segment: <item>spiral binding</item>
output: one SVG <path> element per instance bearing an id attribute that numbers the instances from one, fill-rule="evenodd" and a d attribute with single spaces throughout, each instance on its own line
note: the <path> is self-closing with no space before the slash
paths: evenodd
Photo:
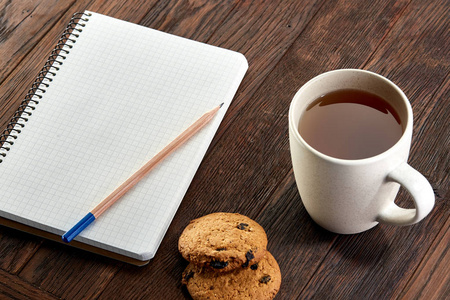
<path id="1" fill-rule="evenodd" d="M 2 163 L 7 154 L 14 142 L 18 137 L 32 113 L 35 109 L 46 90 L 50 85 L 60 68 L 66 58 L 76 41 L 92 14 L 88 13 L 82 13 L 78 12 L 73 15 L 67 26 L 45 64 L 34 81 L 20 105 L 3 132 L 0 136 L 0 163 Z"/>

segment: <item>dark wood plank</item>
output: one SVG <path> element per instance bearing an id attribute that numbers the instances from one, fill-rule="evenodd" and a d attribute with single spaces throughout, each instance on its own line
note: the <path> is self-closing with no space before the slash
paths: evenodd
<path id="1" fill-rule="evenodd" d="M 12 274 L 16 274 L 34 254 L 42 243 L 42 240 L 36 237 L 5 227 L 0 227 L 0 268 Z"/>
<path id="2" fill-rule="evenodd" d="M 423 260 L 398 299 L 448 299 L 450 296 L 450 274 L 448 271 L 448 267 L 450 264 L 450 253 L 449 249 L 450 241 L 450 218 L 449 218 L 431 246 L 429 251 Z"/>
<path id="3" fill-rule="evenodd" d="M 201 1 L 160 1 L 145 17 L 139 24 L 149 27 L 154 28 L 162 31 L 202 42 L 206 42 L 212 35 L 223 20 L 230 12 L 231 10 L 239 1 L 235 0 L 222 1 L 220 0 L 213 0 L 207 1 L 203 0 Z"/>
<path id="4" fill-rule="evenodd" d="M 411 164 L 419 170 L 421 170 L 431 183 L 434 188 L 437 203 L 443 207 L 447 212 L 450 210 L 450 204 L 448 200 L 450 196 L 449 184 L 450 180 L 450 127 L 447 125 L 450 124 L 450 107 L 449 103 L 450 95 L 450 74 L 448 74 L 444 83 L 436 94 L 433 95 L 433 100 L 429 102 L 428 114 L 423 116 L 423 124 L 417 131 L 411 154 Z"/>
<path id="5" fill-rule="evenodd" d="M 36 299 L 49 300 L 58 299 L 58 298 L 30 284 L 25 282 L 17 277 L 6 272 L 7 271 L 0 270 L 0 294 L 2 299 L 24 299 L 22 300 Z"/>
<path id="6" fill-rule="evenodd" d="M 77 0 L 77 9 L 73 9 L 73 12 L 78 11 L 90 10 L 91 11 L 117 18 L 134 23 L 140 23 L 146 15 L 159 1 L 157 0 L 148 0 L 144 1 L 132 0 L 126 2 L 126 3 L 119 1 L 110 1 L 92 0 L 88 1 L 84 0 Z"/>
<path id="7" fill-rule="evenodd" d="M 65 299 L 91 299 L 97 297 L 115 274 L 124 264 L 111 259 L 56 243 L 46 241 L 40 248 L 19 274 L 20 279 L 30 283 L 58 297 Z"/>
<path id="8" fill-rule="evenodd" d="M 74 0 L 68 1 L 47 0 L 39 1 L 14 1 L 10 0 L 0 2 L 0 84 L 4 80 L 17 65 L 52 27 L 74 2 Z"/>
<path id="9" fill-rule="evenodd" d="M 428 178 L 434 183 L 436 196 L 437 208 L 443 214 L 447 217 L 447 222 L 444 222 L 441 230 L 413 275 L 411 280 L 402 292 L 400 296 L 401 299 L 446 299 L 450 297 L 450 278 L 448 270 L 450 263 L 449 247 L 450 243 L 450 206 L 448 200 L 450 199 L 449 180 L 450 142 L 450 129 L 447 124 L 450 124 L 450 105 L 448 105 L 448 100 L 450 96 L 450 83 L 449 76 L 447 76 L 446 83 L 442 85 L 440 92 L 436 93 L 435 98 L 439 99 L 432 108 L 430 114 L 426 117 L 429 121 L 425 123 L 418 133 L 416 138 L 418 146 L 416 147 L 418 156 L 423 155 L 428 159 L 418 160 L 418 165 L 425 170 L 433 170 L 428 172 Z"/>

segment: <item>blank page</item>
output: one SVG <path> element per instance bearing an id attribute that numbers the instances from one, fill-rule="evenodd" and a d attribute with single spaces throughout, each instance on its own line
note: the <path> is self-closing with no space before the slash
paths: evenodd
<path id="1" fill-rule="evenodd" d="M 223 106 L 211 122 L 180 148 L 163 161 L 123 197 L 77 237 L 78 241 L 141 260 L 146 260 L 153 257 L 204 156 L 207 149 L 248 67 L 246 59 L 239 53 L 179 37 L 95 13 L 88 12 L 92 14 L 60 68 L 31 116 L 0 165 L 0 216 L 60 235 L 67 231 L 131 175 L 205 112 L 224 102 Z"/>

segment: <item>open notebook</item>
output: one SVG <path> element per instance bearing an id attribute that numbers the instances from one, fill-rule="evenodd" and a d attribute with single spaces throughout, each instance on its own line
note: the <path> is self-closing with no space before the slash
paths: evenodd
<path id="1" fill-rule="evenodd" d="M 30 90 L 19 110 L 1 137 L 3 144 L 0 151 L 0 214 L 4 224 L 48 236 L 61 236 L 146 162 L 205 112 L 224 102 L 223 106 L 209 124 L 161 163 L 114 205 L 74 240 L 74 245 L 139 261 L 147 261 L 153 257 L 212 140 L 217 129 L 248 67 L 246 59 L 239 53 L 172 35 L 95 13 L 86 11 L 73 17 L 55 49 Z"/>

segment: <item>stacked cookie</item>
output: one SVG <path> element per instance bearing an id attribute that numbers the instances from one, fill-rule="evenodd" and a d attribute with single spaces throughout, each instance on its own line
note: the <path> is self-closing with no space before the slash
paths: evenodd
<path id="1" fill-rule="evenodd" d="M 214 213 L 191 221 L 180 236 L 178 247 L 183 257 L 190 262 L 182 276 L 182 283 L 186 285 L 189 292 L 194 299 L 273 299 L 279 290 L 281 282 L 281 275 L 279 267 L 275 259 L 267 250 L 267 236 L 264 230 L 257 222 L 243 215 L 230 213 Z"/>

